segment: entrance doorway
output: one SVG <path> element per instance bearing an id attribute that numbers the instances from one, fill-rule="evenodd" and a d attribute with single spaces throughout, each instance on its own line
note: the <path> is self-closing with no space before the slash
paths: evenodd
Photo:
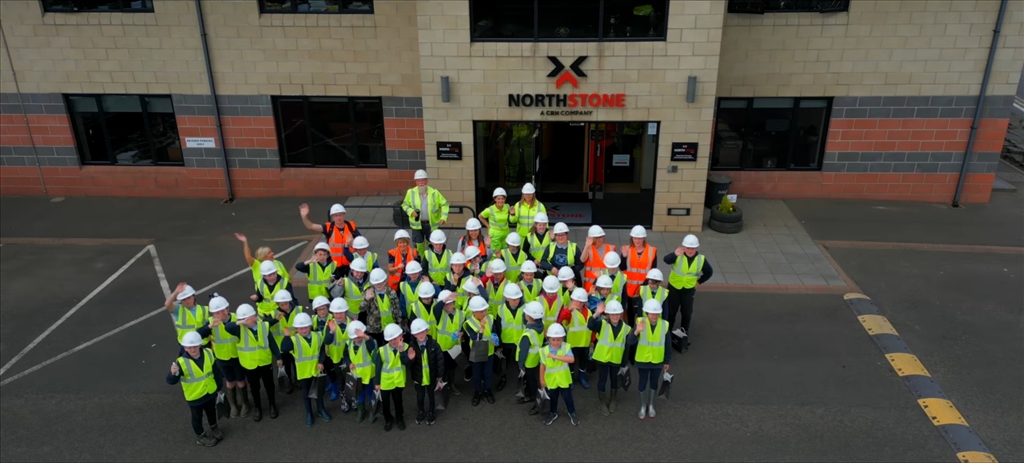
<path id="1" fill-rule="evenodd" d="M 508 192 L 510 202 L 518 201 L 523 183 L 533 182 L 538 192 L 538 199 L 547 206 L 551 223 L 560 221 L 576 225 L 596 223 L 608 227 L 631 227 L 638 224 L 649 226 L 653 223 L 654 184 L 656 168 L 658 123 L 652 122 L 543 122 L 509 121 L 486 122 L 478 121 L 475 125 L 477 209 L 490 205 L 493 189 L 503 187 Z"/>

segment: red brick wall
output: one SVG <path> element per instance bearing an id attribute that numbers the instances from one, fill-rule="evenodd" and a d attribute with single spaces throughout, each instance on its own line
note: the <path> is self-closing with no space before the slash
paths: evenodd
<path id="1" fill-rule="evenodd" d="M 278 149 L 278 144 L 274 120 L 270 117 L 221 116 L 222 128 L 226 140 L 225 147 L 231 149 L 259 148 L 264 149 Z M 177 116 L 177 122 L 182 147 L 186 146 L 185 137 L 217 137 L 215 118 L 211 116 Z"/>
<path id="2" fill-rule="evenodd" d="M 67 115 L 27 115 L 28 121 L 31 131 L 32 140 L 29 137 L 29 128 L 25 126 L 24 116 L 19 114 L 0 115 L 0 146 L 30 146 L 34 143 L 38 147 L 70 147 L 75 146 Z"/>
<path id="3" fill-rule="evenodd" d="M 833 173 L 811 172 L 743 171 L 726 173 L 734 180 L 729 191 L 741 197 L 786 199 L 791 198 L 833 198 L 947 202 L 952 200 L 960 174 L 880 173 Z M 962 203 L 985 203 L 989 201 L 995 174 L 968 174 L 963 191 Z"/>
<path id="4" fill-rule="evenodd" d="M 386 146 L 388 150 L 425 150 L 425 146 L 423 124 L 423 120 L 416 118 L 386 118 L 384 121 Z"/>
<path id="5" fill-rule="evenodd" d="M 918 151 L 939 152 L 962 152 L 966 150 L 967 142 L 970 132 L 971 119 L 833 119 L 830 123 L 826 148 L 826 152 L 914 152 Z M 980 119 L 973 152 L 1001 152 L 1009 121 L 1008 119 Z"/>

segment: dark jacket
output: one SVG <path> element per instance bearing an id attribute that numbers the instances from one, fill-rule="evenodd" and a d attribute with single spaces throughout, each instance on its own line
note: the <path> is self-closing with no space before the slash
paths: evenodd
<path id="1" fill-rule="evenodd" d="M 366 333 L 382 333 L 384 328 L 382 323 L 379 304 L 380 296 L 376 295 L 369 301 L 363 299 L 360 304 L 360 309 L 359 320 L 366 324 Z M 393 290 L 389 287 L 385 287 L 384 297 L 389 298 L 390 310 L 395 323 L 402 326 L 405 319 L 405 308 L 401 306 L 397 292 Z"/>
<path id="2" fill-rule="evenodd" d="M 530 342 L 528 338 L 525 336 L 520 339 L 518 346 L 518 356 L 517 361 L 520 369 L 526 370 L 525 362 L 529 354 Z M 527 324 L 525 329 L 531 329 L 537 332 L 539 341 L 543 345 L 546 341 L 543 332 L 543 321 L 535 321 L 535 322 Z"/>
<path id="3" fill-rule="evenodd" d="M 705 255 L 704 263 L 700 271 L 701 275 L 698 280 L 698 284 L 703 284 L 711 278 L 713 274 L 713 270 L 708 260 Z M 670 266 L 669 271 L 670 272 L 675 263 L 678 256 L 674 253 L 669 253 L 664 257 L 663 261 Z M 688 265 L 692 263 L 693 259 L 695 259 L 701 254 L 697 253 L 692 259 L 684 255 L 680 257 L 686 259 L 686 264 Z M 667 289 L 673 289 L 670 285 Z M 667 281 L 667 274 L 666 276 L 666 283 Z"/>
<path id="4" fill-rule="evenodd" d="M 428 336 L 426 343 L 426 348 L 430 372 L 430 376 L 425 383 L 422 378 L 422 357 L 424 353 L 422 348 L 417 340 L 413 339 L 411 347 L 416 353 L 416 358 L 409 362 L 409 372 L 413 380 L 416 384 L 428 386 L 435 385 L 437 380 L 443 377 L 444 371 L 444 355 L 438 343 L 432 337 Z"/>
<path id="5" fill-rule="evenodd" d="M 557 244 L 553 241 L 555 245 L 553 253 L 549 252 L 551 248 L 545 249 L 540 259 L 540 267 L 547 271 L 552 271 L 554 259 L 556 255 L 565 255 L 568 251 L 568 243 L 565 249 L 559 248 Z M 578 278 L 581 275 L 584 265 L 581 258 L 582 250 L 581 251 L 582 246 L 577 243 L 573 259 L 573 264 L 571 267 Z"/>

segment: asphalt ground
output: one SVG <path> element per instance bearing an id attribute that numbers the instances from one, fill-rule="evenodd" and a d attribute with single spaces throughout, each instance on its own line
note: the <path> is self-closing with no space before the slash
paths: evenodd
<path id="1" fill-rule="evenodd" d="M 177 351 L 169 317 L 160 313 L 12 381 L 12 377 L 158 309 L 165 297 L 148 252 L 4 373 L 0 399 L 0 461 L 137 461 L 276 460 L 547 461 L 586 460 L 787 461 L 956 461 L 955 455 L 918 406 L 839 295 L 700 293 L 693 325 L 693 349 L 672 361 L 675 384 L 671 399 L 657 400 L 658 419 L 636 421 L 637 387 L 619 395 L 619 411 L 609 419 L 598 414 L 594 374 L 590 390 L 575 389 L 581 425 L 574 429 L 565 415 L 548 428 L 515 403 L 512 388 L 500 392 L 496 405 L 469 406 L 470 393 L 455 397 L 433 427 L 414 425 L 415 393 L 405 391 L 407 431 L 384 433 L 382 423 L 357 425 L 332 404 L 333 421 L 305 428 L 298 394 L 277 396 L 282 415 L 275 421 L 228 420 L 222 424 L 227 439 L 212 449 L 195 446 L 180 388 L 166 385 L 163 378 Z M 301 242 L 306 232 L 297 218 L 296 200 L 239 201 L 229 206 L 202 200 L 70 199 L 54 204 L 41 199 L 1 198 L 0 203 L 0 238 L 151 238 L 171 286 L 184 279 L 199 289 L 246 267 L 231 231 L 247 232 L 253 247 L 270 243 L 278 252 Z M 921 327 L 920 336 L 904 335 L 1000 460 L 1020 459 L 1020 442 L 1011 439 L 1020 421 L 1005 409 L 1020 405 L 1005 398 L 1021 385 L 1004 377 L 997 388 L 984 383 L 984 377 L 1019 376 L 1020 328 L 1019 300 L 1014 316 L 1013 288 L 991 284 L 991 318 L 981 326 L 931 314 L 943 294 L 925 291 L 927 303 L 903 304 L 886 296 L 897 276 L 879 280 L 850 273 L 868 296 L 873 296 L 903 333 L 908 322 Z M 146 246 L 142 244 L 53 245 L 42 239 L 39 244 L 4 244 L 0 249 L 0 362 L 5 363 Z M 950 358 L 941 341 L 955 325 L 988 346 L 959 345 L 960 358 Z M 252 292 L 248 273 L 213 288 L 238 305 Z M 304 245 L 280 259 L 291 268 Z M 314 211 L 326 209 L 330 201 L 310 201 Z M 976 269 L 979 280 L 990 274 L 996 267 Z M 1002 337 L 981 332 L 984 327 L 1003 330 Z M 943 285 L 922 274 L 923 285 Z M 915 269 L 888 266 L 911 276 Z M 856 260 L 839 263 L 861 270 Z M 986 354 L 990 363 L 970 364 Z M 908 317 L 906 322 L 895 313 L 904 309 Z"/>

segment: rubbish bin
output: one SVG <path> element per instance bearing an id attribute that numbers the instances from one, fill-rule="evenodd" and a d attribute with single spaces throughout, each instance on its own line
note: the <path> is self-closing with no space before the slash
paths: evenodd
<path id="1" fill-rule="evenodd" d="M 721 203 L 723 197 L 727 195 L 732 182 L 732 178 L 723 174 L 708 174 L 707 185 L 705 199 L 705 207 L 710 208 Z"/>
<path id="2" fill-rule="evenodd" d="M 393 221 L 395 225 L 399 228 L 408 230 L 410 226 L 409 219 L 408 215 L 401 209 L 401 200 L 393 204 Z"/>

